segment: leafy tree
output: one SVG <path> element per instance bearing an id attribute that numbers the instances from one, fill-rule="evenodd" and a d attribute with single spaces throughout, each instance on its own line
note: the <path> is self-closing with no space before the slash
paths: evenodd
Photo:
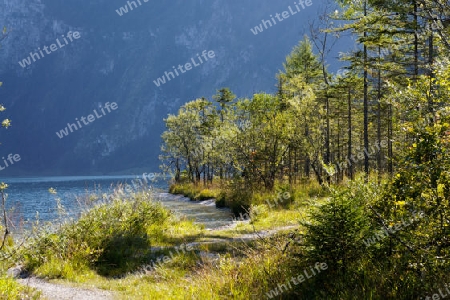
<path id="1" fill-rule="evenodd" d="M 182 159 L 176 164 L 184 163 L 187 168 L 188 177 L 190 181 L 196 184 L 201 180 L 201 174 L 205 172 L 205 165 L 207 162 L 208 153 L 212 150 L 208 146 L 208 137 L 204 134 L 208 132 L 212 125 L 215 112 L 215 109 L 212 103 L 203 98 L 188 103 L 181 107 L 177 116 L 171 114 L 165 121 L 168 129 L 162 136 L 164 142 L 162 150 L 169 154 L 173 159 Z"/>
<path id="2" fill-rule="evenodd" d="M 434 120 L 430 120 L 430 114 L 422 114 L 418 111 L 411 110 L 410 114 L 417 116 L 410 122 L 405 124 L 405 130 L 415 137 L 416 142 L 408 147 L 397 174 L 386 192 L 385 200 L 380 203 L 378 209 L 386 220 L 397 220 L 402 217 L 413 212 L 423 212 L 425 217 L 421 222 L 409 230 L 391 245 L 390 251 L 407 251 L 411 254 L 402 258 L 411 264 L 415 264 L 420 272 L 426 273 L 429 278 L 443 276 L 449 266 L 444 258 L 450 256 L 450 242 L 448 238 L 450 233 L 450 189 L 449 185 L 450 163 L 449 137 L 450 129 L 450 111 L 448 107 L 448 100 L 450 95 L 450 68 L 448 64 L 437 73 L 436 83 L 441 87 L 439 96 L 436 100 L 442 104 L 447 104 L 437 111 Z M 423 86 L 429 80 L 424 76 L 418 81 L 417 85 L 411 86 L 402 92 L 404 98 L 415 103 L 427 104 L 427 88 Z M 404 265 L 404 261 L 398 263 Z"/>
<path id="3" fill-rule="evenodd" d="M 244 111 L 248 114 L 249 126 L 240 134 L 238 143 L 236 147 L 239 165 L 243 166 L 245 173 L 248 178 L 257 182 L 262 181 L 264 185 L 268 190 L 273 190 L 277 173 L 283 165 L 283 160 L 288 150 L 287 144 L 293 132 L 291 123 L 289 118 L 285 112 L 280 110 L 281 103 L 278 97 L 265 94 L 255 94 L 253 99 L 240 102 L 238 108 Z"/>
<path id="4" fill-rule="evenodd" d="M 317 56 L 313 54 L 312 45 L 310 40 L 306 35 L 303 40 L 299 42 L 299 44 L 293 48 L 291 52 L 286 58 L 286 60 L 283 64 L 285 71 L 281 73 L 287 78 L 293 78 L 298 75 L 302 75 L 305 82 L 311 84 L 319 84 L 323 79 L 322 66 Z"/>
<path id="5" fill-rule="evenodd" d="M 231 104 L 236 97 L 229 88 L 223 88 L 218 90 L 216 95 L 212 98 L 219 103 L 220 107 L 220 112 L 219 110 L 221 124 L 218 126 L 223 127 L 227 127 L 224 119 L 226 115 L 230 116 L 230 112 L 227 109 L 227 105 Z M 229 159 L 225 158 L 230 155 L 216 155 L 216 159 L 219 164 L 224 165 L 230 163 Z M 222 180 L 224 173 L 224 166 L 219 168 L 219 175 Z M 216 133 L 215 136 L 217 137 L 221 133 Z M 222 131 L 222 128 L 219 128 L 218 131 Z M 222 143 L 221 142 L 222 146 L 228 146 Z M 224 140 L 222 137 L 221 141 L 223 142 Z M 232 121 L 231 119 L 226 121 Z M 213 152 L 216 154 L 219 152 Z"/>

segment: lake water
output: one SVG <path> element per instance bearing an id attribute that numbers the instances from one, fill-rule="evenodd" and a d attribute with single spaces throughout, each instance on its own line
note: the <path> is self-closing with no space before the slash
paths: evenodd
<path id="1" fill-rule="evenodd" d="M 21 220 L 25 221 L 30 220 L 35 220 L 38 212 L 40 221 L 51 221 L 58 218 L 57 206 L 55 198 L 60 198 L 62 204 L 68 213 L 72 216 L 76 216 L 80 209 L 77 198 L 82 199 L 94 195 L 110 194 L 118 184 L 130 184 L 130 189 L 132 186 L 132 180 L 138 178 L 135 176 L 73 176 L 69 177 L 48 177 L 26 178 L 5 178 L 0 180 L 8 184 L 7 193 L 7 205 L 8 209 L 13 209 L 9 216 L 17 223 Z M 181 196 L 166 193 L 168 187 L 167 180 L 159 179 L 149 183 L 154 195 L 155 201 L 160 201 L 163 205 L 177 214 L 186 216 L 198 223 L 204 224 L 205 228 L 212 229 L 231 224 L 232 220 L 231 214 L 228 209 L 217 209 L 213 201 L 193 202 L 186 198 Z M 50 187 L 57 191 L 56 195 L 49 192 Z"/>

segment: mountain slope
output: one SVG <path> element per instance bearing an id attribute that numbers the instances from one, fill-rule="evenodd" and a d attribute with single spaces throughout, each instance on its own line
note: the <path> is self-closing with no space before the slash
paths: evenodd
<path id="1" fill-rule="evenodd" d="M 0 78 L 5 84 L 0 90 L 0 97 L 7 108 L 5 115 L 13 120 L 13 127 L 2 133 L 0 155 L 19 153 L 22 158 L 21 162 L 4 170 L 3 174 L 65 175 L 72 174 L 107 174 L 157 169 L 160 135 L 164 126 L 163 119 L 185 102 L 202 96 L 211 97 L 219 87 L 228 86 L 239 96 L 247 96 L 260 91 L 274 92 L 274 75 L 281 68 L 285 57 L 309 29 L 308 21 L 316 18 L 320 9 L 318 0 L 298 12 L 293 1 L 203 0 L 161 2 L 138 0 L 135 7 L 131 2 L 96 0 L 81 5 L 79 1 L 33 0 L 5 0 L 0 6 L 0 20 L 12 30 L 0 49 Z M 119 108 L 61 138 L 55 134 L 67 126 L 103 107 L 108 102 L 116 102 Z M 36 51 L 66 37 L 69 31 L 79 31 L 80 38 L 68 43 L 24 68 L 18 63 Z M 153 82 L 180 64 L 184 65 L 193 59 L 199 64 L 197 54 L 201 55 L 203 50 L 214 51 L 215 56 L 186 72 L 158 86 Z M 289 10 L 289 5 L 296 14 L 270 27 L 255 35 L 251 29 L 278 13 Z M 121 8 L 122 17 L 115 11 Z M 125 4 L 128 12 L 124 14 Z"/>

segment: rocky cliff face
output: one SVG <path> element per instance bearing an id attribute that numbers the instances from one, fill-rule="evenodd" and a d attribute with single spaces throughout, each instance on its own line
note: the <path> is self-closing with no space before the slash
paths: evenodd
<path id="1" fill-rule="evenodd" d="M 145 0 L 126 1 L 120 0 L 94 0 L 85 2 L 77 0 L 3 0 L 0 4 L 0 24 L 8 27 L 10 31 L 0 50 L 0 79 L 4 84 L 0 91 L 0 101 L 8 108 L 3 116 L 11 118 L 13 127 L 1 133 L 0 155 L 19 153 L 23 160 L 2 174 L 88 174 L 157 170 L 161 131 L 164 127 L 163 118 L 177 110 L 183 103 L 202 96 L 210 98 L 219 87 L 228 86 L 239 96 L 247 96 L 260 91 L 274 92 L 276 83 L 274 75 L 281 68 L 285 57 L 309 29 L 308 20 L 316 18 L 320 8 L 317 0 L 297 13 L 282 21 L 278 21 L 255 35 L 250 29 L 273 16 L 294 7 L 294 1 L 216 0 L 165 1 Z M 71 132 L 60 139 L 56 133 L 73 123 L 104 107 L 107 102 L 117 102 L 118 108 Z M 214 57 L 207 60 L 202 55 L 203 50 L 214 51 Z M 187 70 L 186 63 L 193 61 L 199 65 Z M 163 75 L 166 83 L 157 82 Z M 79 38 L 75 39 L 74 32 L 79 32 Z M 30 64 L 22 61 L 28 57 Z"/>

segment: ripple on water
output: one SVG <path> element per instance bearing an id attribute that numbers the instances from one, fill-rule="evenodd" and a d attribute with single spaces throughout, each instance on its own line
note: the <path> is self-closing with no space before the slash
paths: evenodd
<path id="1" fill-rule="evenodd" d="M 72 176 L 69 177 L 2 178 L 1 180 L 9 185 L 7 191 L 8 196 L 7 203 L 8 210 L 14 208 L 13 212 L 10 216 L 15 220 L 35 220 L 38 211 L 40 221 L 53 221 L 58 218 L 57 207 L 55 197 L 60 198 L 62 204 L 71 217 L 77 217 L 81 209 L 76 197 L 88 197 L 93 194 L 99 195 L 103 193 L 111 193 L 118 184 L 130 183 L 137 176 Z M 212 229 L 231 224 L 232 220 L 231 214 L 229 209 L 216 209 L 214 200 L 209 200 L 197 202 L 191 201 L 187 198 L 181 195 L 173 195 L 168 193 L 155 191 L 155 198 L 165 206 L 176 214 L 181 215 L 193 220 L 197 223 L 203 223 L 206 228 Z M 165 191 L 169 188 L 166 180 L 160 180 L 152 183 L 152 187 L 161 191 Z M 49 193 L 49 188 L 54 188 L 57 192 L 56 196 Z"/>
<path id="2" fill-rule="evenodd" d="M 233 224 L 231 212 L 228 208 L 215 208 L 215 200 L 195 201 L 190 201 L 190 199 L 181 195 L 174 195 L 167 193 L 157 193 L 155 198 L 163 205 L 177 214 L 181 215 L 193 220 L 196 223 L 204 224 L 206 229 L 216 229 Z"/>

